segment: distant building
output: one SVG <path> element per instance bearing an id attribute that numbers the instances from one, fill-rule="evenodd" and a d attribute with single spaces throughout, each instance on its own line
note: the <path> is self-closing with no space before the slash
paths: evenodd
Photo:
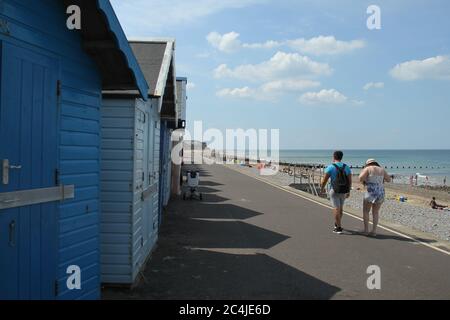
<path id="1" fill-rule="evenodd" d="M 186 141 L 184 141 L 184 149 L 187 150 L 202 151 L 206 149 L 207 147 L 207 143 L 198 141 L 188 140 Z"/>

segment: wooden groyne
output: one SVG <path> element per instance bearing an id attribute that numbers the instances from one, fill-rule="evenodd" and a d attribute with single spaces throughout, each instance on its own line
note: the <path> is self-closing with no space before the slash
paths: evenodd
<path id="1" fill-rule="evenodd" d="M 222 154 L 216 153 L 214 157 L 221 160 L 226 163 L 239 162 L 243 162 L 247 165 L 254 164 L 273 164 L 270 160 L 261 159 L 245 157 L 233 155 Z M 328 166 L 326 165 L 314 163 L 296 163 L 284 162 L 282 161 L 278 163 L 280 167 L 297 168 L 297 170 L 315 170 L 324 169 Z M 383 166 L 384 169 L 389 170 L 434 170 L 449 169 L 445 166 L 431 166 L 409 165 L 393 165 L 389 166 Z M 350 169 L 355 170 L 363 170 L 365 167 L 365 165 L 349 165 Z"/>

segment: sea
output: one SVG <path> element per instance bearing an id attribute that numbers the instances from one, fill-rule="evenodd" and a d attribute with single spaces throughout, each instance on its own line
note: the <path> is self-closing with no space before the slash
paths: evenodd
<path id="1" fill-rule="evenodd" d="M 419 184 L 426 184 L 428 179 L 429 183 L 435 185 L 443 185 L 445 177 L 450 178 L 450 150 L 342 150 L 344 154 L 343 162 L 354 167 L 362 167 L 368 159 L 376 159 L 380 165 L 386 168 L 389 173 L 399 178 L 402 182 L 407 183 L 411 176 L 419 176 Z M 280 161 L 283 162 L 301 164 L 320 164 L 325 165 L 330 163 L 332 158 L 333 150 L 280 150 Z M 356 168 L 355 173 L 359 172 Z"/>
<path id="2" fill-rule="evenodd" d="M 350 166 L 357 167 L 362 167 L 368 159 L 374 158 L 379 162 L 381 166 L 385 167 L 390 174 L 395 175 L 398 183 L 409 183 L 411 176 L 418 177 L 418 184 L 444 185 L 444 180 L 450 179 L 450 150 L 341 150 L 345 153 L 343 161 Z M 332 159 L 333 150 L 292 150 L 280 150 L 279 153 L 280 162 L 296 164 L 309 164 L 326 165 L 331 163 Z M 253 152 L 246 152 L 247 156 L 256 154 Z M 359 173 L 360 169 L 354 169 L 354 173 Z M 447 187 L 450 182 L 446 182 Z M 268 152 L 269 156 L 270 160 L 270 152 Z"/>

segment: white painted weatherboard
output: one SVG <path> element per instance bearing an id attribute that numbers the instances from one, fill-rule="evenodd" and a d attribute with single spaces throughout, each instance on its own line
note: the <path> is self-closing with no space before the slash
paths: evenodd
<path id="1" fill-rule="evenodd" d="M 145 102 L 139 99 L 103 99 L 101 124 L 102 128 L 101 190 L 101 264 L 102 282 L 109 284 L 133 284 L 139 272 L 142 268 L 157 240 L 158 228 L 158 211 L 158 178 L 156 174 L 159 170 L 159 130 L 160 122 L 158 108 L 154 101 Z M 150 191 L 149 196 L 143 199 L 143 195 Z"/>

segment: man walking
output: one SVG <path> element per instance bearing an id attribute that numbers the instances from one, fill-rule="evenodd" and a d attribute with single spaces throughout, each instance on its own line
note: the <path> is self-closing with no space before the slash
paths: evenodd
<path id="1" fill-rule="evenodd" d="M 321 184 L 321 192 L 325 193 L 325 188 L 329 180 L 331 180 L 331 189 L 329 194 L 335 219 L 335 228 L 333 232 L 339 234 L 343 233 L 342 223 L 342 219 L 345 200 L 349 197 L 352 185 L 352 173 L 349 167 L 345 164 L 342 161 L 344 155 L 342 151 L 336 151 L 333 155 L 333 164 L 329 166 L 325 169 L 325 175 Z"/>

